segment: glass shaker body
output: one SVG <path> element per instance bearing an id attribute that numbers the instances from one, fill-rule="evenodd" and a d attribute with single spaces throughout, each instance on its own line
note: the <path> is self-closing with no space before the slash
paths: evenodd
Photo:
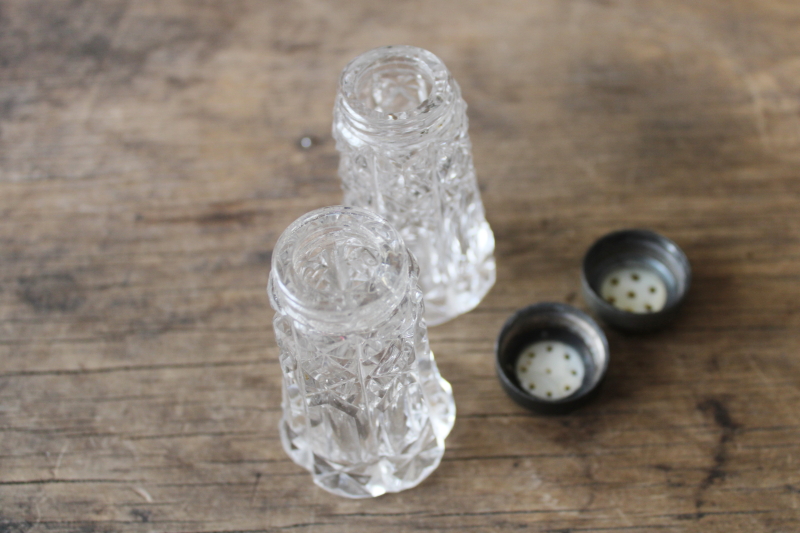
<path id="1" fill-rule="evenodd" d="M 336 206 L 311 212 L 291 224 L 280 238 L 274 250 L 268 290 L 271 304 L 276 312 L 273 322 L 283 376 L 283 416 L 279 427 L 285 452 L 297 463 L 311 472 L 315 483 L 328 491 L 347 497 L 362 498 L 400 491 L 417 485 L 437 467 L 444 452 L 444 441 L 455 420 L 455 406 L 450 385 L 441 377 L 428 344 L 422 293 L 418 285 L 418 267 L 396 230 L 377 215 L 366 210 Z"/>
<path id="2" fill-rule="evenodd" d="M 340 156 L 339 174 L 342 180 L 345 204 L 371 209 L 387 219 L 400 233 L 419 263 L 428 324 L 436 325 L 475 308 L 495 282 L 494 236 L 486 220 L 473 165 L 465 103 L 459 87 L 441 60 L 426 50 L 408 46 L 390 46 L 373 50 L 354 59 L 343 71 L 334 110 L 333 133 Z"/>

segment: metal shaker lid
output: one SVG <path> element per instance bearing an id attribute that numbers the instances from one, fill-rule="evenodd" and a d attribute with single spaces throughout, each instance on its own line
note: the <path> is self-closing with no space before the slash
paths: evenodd
<path id="1" fill-rule="evenodd" d="M 609 325 L 627 331 L 652 331 L 665 325 L 674 318 L 687 293 L 691 279 L 691 269 L 688 259 L 684 253 L 673 241 L 652 231 L 639 229 L 627 229 L 608 234 L 594 243 L 584 257 L 581 273 L 583 297 L 593 313 Z"/>
<path id="2" fill-rule="evenodd" d="M 500 331 L 495 348 L 495 364 L 498 377 L 505 392 L 518 404 L 532 411 L 545 414 L 563 414 L 578 408 L 595 396 L 608 368 L 609 350 L 606 337 L 595 321 L 583 312 L 569 305 L 558 303 L 540 303 L 518 310 L 508 319 Z"/>

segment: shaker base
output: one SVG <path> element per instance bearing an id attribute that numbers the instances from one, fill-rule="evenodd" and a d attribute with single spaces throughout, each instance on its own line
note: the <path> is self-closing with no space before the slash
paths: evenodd
<path id="1" fill-rule="evenodd" d="M 376 497 L 389 492 L 398 492 L 415 487 L 423 481 L 438 467 L 445 450 L 444 440 L 452 429 L 455 418 L 455 405 L 450 384 L 438 375 L 425 387 L 430 395 L 431 413 L 417 441 L 407 447 L 409 453 L 379 457 L 373 461 L 344 465 L 328 460 L 312 451 L 312 443 L 308 442 L 305 435 L 296 434 L 284 417 L 279 426 L 281 441 L 285 451 L 294 462 L 311 473 L 314 483 L 322 489 L 337 495 L 354 499 Z"/>
<path id="2" fill-rule="evenodd" d="M 477 307 L 494 285 L 496 278 L 494 267 L 488 272 L 485 282 L 474 291 L 470 293 L 453 294 L 448 298 L 444 304 L 437 305 L 427 294 L 425 297 L 425 318 L 427 326 L 434 326 L 442 324 L 470 311 Z"/>

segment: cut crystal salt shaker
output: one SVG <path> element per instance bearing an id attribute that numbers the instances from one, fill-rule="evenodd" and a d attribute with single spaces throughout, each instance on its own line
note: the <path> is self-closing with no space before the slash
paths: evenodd
<path id="1" fill-rule="evenodd" d="M 350 62 L 342 72 L 334 110 L 333 133 L 340 156 L 339 174 L 342 180 L 345 204 L 371 209 L 384 217 L 398 230 L 420 265 L 420 282 L 425 298 L 426 318 L 429 325 L 439 324 L 476 307 L 495 282 L 494 236 L 486 220 L 473 165 L 465 103 L 458 85 L 440 59 L 430 52 L 412 46 L 387 46 L 367 52 Z"/>
<path id="2" fill-rule="evenodd" d="M 378 215 L 364 209 L 336 206 L 316 210 L 301 217 L 283 232 L 274 250 L 268 290 L 272 307 L 276 312 L 273 322 L 283 377 L 283 414 L 279 429 L 283 445 L 292 460 L 310 471 L 316 484 L 333 493 L 355 499 L 408 489 L 418 484 L 437 467 L 444 452 L 444 441 L 455 420 L 455 406 L 450 385 L 441 377 L 428 344 L 422 293 L 418 284 L 418 266 L 396 230 Z"/>

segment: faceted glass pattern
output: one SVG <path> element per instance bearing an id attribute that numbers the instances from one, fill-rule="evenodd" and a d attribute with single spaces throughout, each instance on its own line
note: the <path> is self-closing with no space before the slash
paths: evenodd
<path id="1" fill-rule="evenodd" d="M 334 112 L 333 134 L 340 154 L 339 174 L 342 180 L 345 204 L 367 208 L 381 215 L 398 230 L 420 265 L 420 284 L 424 292 L 427 323 L 436 325 L 468 311 L 478 304 L 495 282 L 494 236 L 486 220 L 473 165 L 465 103 L 457 84 L 441 61 L 430 52 L 409 46 L 391 46 L 372 50 L 355 59 L 343 71 Z"/>
<path id="2" fill-rule="evenodd" d="M 331 207 L 309 213 L 292 224 L 280 238 L 274 250 L 268 292 L 276 313 L 273 322 L 283 376 L 283 416 L 279 428 L 285 452 L 297 463 L 310 471 L 317 486 L 346 497 L 362 498 L 400 491 L 417 485 L 437 467 L 444 452 L 444 440 L 454 424 L 455 406 L 449 383 L 441 377 L 429 347 L 417 265 L 396 230 L 374 213 L 355 208 Z"/>

